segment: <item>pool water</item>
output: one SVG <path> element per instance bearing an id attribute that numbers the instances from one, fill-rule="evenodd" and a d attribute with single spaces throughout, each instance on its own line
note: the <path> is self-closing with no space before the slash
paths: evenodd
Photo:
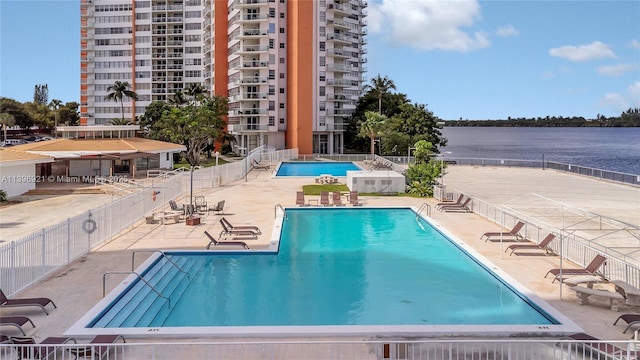
<path id="1" fill-rule="evenodd" d="M 409 208 L 286 209 L 278 254 L 213 254 L 204 252 L 170 255 L 172 260 L 192 274 L 188 281 L 166 261 L 157 261 L 155 274 L 173 273 L 172 291 L 159 290 L 171 294 L 171 306 L 162 305 L 151 317 L 147 312 L 138 316 L 109 314 L 126 307 L 114 304 L 92 323 L 94 327 L 284 326 L 353 325 L 425 325 L 516 324 L 540 325 L 559 324 L 555 319 L 464 251 Z M 150 283 L 160 288 L 167 280 L 149 279 Z M 153 294 L 148 289 L 143 301 L 149 301 Z M 118 299 L 128 299 L 126 293 Z M 141 290 L 149 287 L 139 284 Z"/>
<path id="2" fill-rule="evenodd" d="M 318 176 L 326 174 L 334 176 L 346 176 L 346 172 L 349 170 L 363 170 L 351 162 L 282 162 L 276 173 L 276 176 Z"/>

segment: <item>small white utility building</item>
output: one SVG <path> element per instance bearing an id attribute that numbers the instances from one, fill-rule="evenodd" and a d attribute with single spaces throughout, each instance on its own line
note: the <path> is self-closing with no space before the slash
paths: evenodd
<path id="1" fill-rule="evenodd" d="M 406 188 L 405 183 L 405 176 L 397 172 L 390 170 L 353 171 L 349 170 L 346 174 L 346 184 L 351 191 L 355 191 L 363 193 L 404 193 Z"/>

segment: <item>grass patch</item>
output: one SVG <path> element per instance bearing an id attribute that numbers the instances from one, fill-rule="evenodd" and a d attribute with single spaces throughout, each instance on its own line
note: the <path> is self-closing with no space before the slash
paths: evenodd
<path id="1" fill-rule="evenodd" d="M 320 195 L 321 191 L 336 192 L 348 192 L 349 190 L 346 184 L 320 184 L 316 185 L 303 185 L 302 187 L 305 195 Z"/>
<path id="2" fill-rule="evenodd" d="M 203 159 L 201 162 L 200 166 L 207 167 L 215 166 L 216 162 L 215 157 L 213 158 L 207 159 Z M 174 169 L 177 169 L 183 167 L 189 169 L 191 168 L 190 164 L 185 160 L 187 159 L 183 159 L 179 162 L 174 164 Z M 218 165 L 222 165 L 227 163 L 229 163 L 221 158 L 220 157 L 218 160 Z"/>

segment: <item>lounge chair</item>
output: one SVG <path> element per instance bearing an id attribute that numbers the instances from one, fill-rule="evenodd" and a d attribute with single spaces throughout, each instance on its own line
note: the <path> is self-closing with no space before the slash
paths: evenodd
<path id="1" fill-rule="evenodd" d="M 0 326 L 13 326 L 19 329 L 22 334 L 23 335 L 27 335 L 26 334 L 22 328 L 22 326 L 27 325 L 25 324 L 30 323 L 35 329 L 35 326 L 33 322 L 28 317 L 22 316 L 0 316 Z"/>
<path id="2" fill-rule="evenodd" d="M 579 358 L 590 359 L 604 359 L 608 358 L 623 359 L 633 359 L 637 358 L 638 352 L 634 350 L 629 350 L 614 344 L 605 342 L 588 334 L 582 333 L 577 333 L 568 336 L 569 339 L 573 340 L 582 341 L 583 348 Z M 588 341 L 595 341 L 593 342 L 586 342 Z"/>
<path id="3" fill-rule="evenodd" d="M 11 337 L 10 342 L 17 345 L 25 345 L 17 347 L 18 359 L 39 359 L 58 358 L 54 355 L 60 347 L 54 346 L 25 346 L 28 345 L 56 345 L 65 344 L 70 342 L 77 343 L 75 339 L 67 337 L 48 337 L 46 338 L 38 344 L 33 337 Z M 60 356 L 61 359 L 66 357 Z"/>
<path id="4" fill-rule="evenodd" d="M 471 208 L 470 210 L 469 205 L 471 202 L 472 198 L 468 197 L 464 202 L 458 205 L 454 204 L 450 205 L 443 205 L 438 208 L 438 210 L 445 212 L 471 212 Z"/>
<path id="5" fill-rule="evenodd" d="M 268 164 L 262 164 L 258 162 L 254 159 L 253 158 L 252 163 L 253 168 L 258 169 L 266 170 L 270 170 L 270 165 Z"/>
<path id="6" fill-rule="evenodd" d="M 617 318 L 613 324 L 613 326 L 617 324 L 619 320 L 625 321 L 628 325 L 627 326 L 624 330 L 623 333 L 625 333 L 631 328 L 636 325 L 640 324 L 640 314 L 622 314 Z"/>
<path id="7" fill-rule="evenodd" d="M 78 348 L 70 348 L 71 353 L 78 357 L 92 358 L 90 359 L 95 360 L 106 358 L 107 359 L 111 358 L 115 359 L 124 358 L 123 353 L 118 356 L 109 356 L 109 351 L 113 348 L 107 344 L 115 344 L 118 340 L 122 340 L 123 343 L 126 343 L 125 338 L 121 335 L 96 335 L 89 343 L 93 346 Z"/>
<path id="8" fill-rule="evenodd" d="M 297 191 L 296 196 L 296 205 L 301 207 L 308 206 L 305 202 L 305 198 L 304 193 L 303 191 Z"/>
<path id="9" fill-rule="evenodd" d="M 487 241 L 493 237 L 507 237 L 512 238 L 510 237 L 515 237 L 516 240 L 524 240 L 523 236 L 519 234 L 520 230 L 524 227 L 525 223 L 521 221 L 518 221 L 518 222 L 510 231 L 506 232 L 487 232 L 481 235 L 480 239 L 481 239 L 486 236 L 485 241 Z"/>
<path id="10" fill-rule="evenodd" d="M 329 198 L 329 194 L 328 191 L 321 191 L 320 198 L 320 205 L 323 206 L 330 206 Z"/>
<path id="11" fill-rule="evenodd" d="M 257 239 L 257 235 L 262 234 L 250 229 L 234 229 L 228 226 L 226 222 L 220 219 L 220 223 L 223 229 L 219 235 L 219 238 L 222 238 L 230 236 L 233 237 L 240 237 L 246 239 Z"/>
<path id="12" fill-rule="evenodd" d="M 54 308 L 58 308 L 55 304 L 51 299 L 47 298 L 26 298 L 12 299 L 8 299 L 3 291 L 0 288 L 0 308 L 9 307 L 24 307 L 33 306 L 40 307 L 47 315 L 49 314 L 45 307 L 49 304 L 53 305 Z"/>
<path id="13" fill-rule="evenodd" d="M 175 200 L 170 200 L 169 203 L 171 211 L 178 213 L 181 215 L 185 215 L 185 213 L 186 209 L 184 204 L 182 204 L 178 205 Z"/>
<path id="14" fill-rule="evenodd" d="M 239 241 L 220 241 L 216 240 L 213 236 L 206 231 L 204 231 L 204 234 L 208 237 L 210 241 L 206 247 L 206 249 L 210 249 L 211 246 L 228 245 L 235 246 L 233 245 L 242 246 L 246 249 L 250 249 L 250 248 L 245 242 Z"/>
<path id="15" fill-rule="evenodd" d="M 562 275 L 596 275 L 596 271 L 605 263 L 606 259 L 603 255 L 598 254 L 584 269 L 562 268 Z M 559 279 L 560 275 L 560 268 L 555 268 L 550 270 L 546 273 L 545 278 L 550 274 L 554 275 L 554 282 Z"/>
<path id="16" fill-rule="evenodd" d="M 341 193 L 339 192 L 332 192 L 332 198 L 333 206 L 344 206 L 341 199 Z"/>
<path id="17" fill-rule="evenodd" d="M 460 194 L 458 198 L 455 202 L 451 201 L 440 202 L 435 205 L 434 208 L 438 209 L 439 208 L 442 206 L 455 205 L 461 205 L 463 201 L 464 197 L 464 194 Z"/>
<path id="18" fill-rule="evenodd" d="M 225 217 L 221 217 L 220 221 L 225 223 L 227 227 L 228 228 L 232 230 L 245 231 L 251 231 L 258 235 L 262 234 L 260 229 L 256 226 L 248 225 L 235 226 L 230 223 Z"/>
<path id="19" fill-rule="evenodd" d="M 353 206 L 362 206 L 363 204 L 359 202 L 358 196 L 358 192 L 356 191 L 350 191 L 349 195 L 348 196 L 349 204 Z"/>
<path id="20" fill-rule="evenodd" d="M 226 200 L 220 200 L 222 201 L 218 201 L 214 207 L 211 207 L 207 210 L 218 214 L 222 214 L 224 210 L 224 207 Z"/>
<path id="21" fill-rule="evenodd" d="M 510 255 L 511 255 L 517 250 L 543 250 L 547 253 L 551 252 L 547 246 L 555 239 L 555 234 L 549 234 L 538 244 L 516 244 L 508 246 L 505 251 L 511 250 Z"/>

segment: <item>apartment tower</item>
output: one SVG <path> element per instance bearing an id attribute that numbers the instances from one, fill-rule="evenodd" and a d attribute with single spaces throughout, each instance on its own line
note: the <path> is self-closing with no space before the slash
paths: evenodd
<path id="1" fill-rule="evenodd" d="M 212 94 L 229 97 L 228 131 L 235 136 L 234 151 L 244 153 L 262 145 L 278 148 L 298 148 L 301 153 L 342 153 L 346 124 L 362 91 L 365 57 L 366 2 L 359 0 L 161 0 L 137 1 L 111 0 L 81 0 L 81 122 L 86 125 L 103 124 L 121 115 L 120 104 L 106 99 L 108 86 L 117 81 L 128 81 L 139 97 L 135 102 L 125 98 L 125 117 L 132 119 L 144 113 L 145 107 L 153 101 L 168 101 L 192 83 L 202 83 Z"/>

